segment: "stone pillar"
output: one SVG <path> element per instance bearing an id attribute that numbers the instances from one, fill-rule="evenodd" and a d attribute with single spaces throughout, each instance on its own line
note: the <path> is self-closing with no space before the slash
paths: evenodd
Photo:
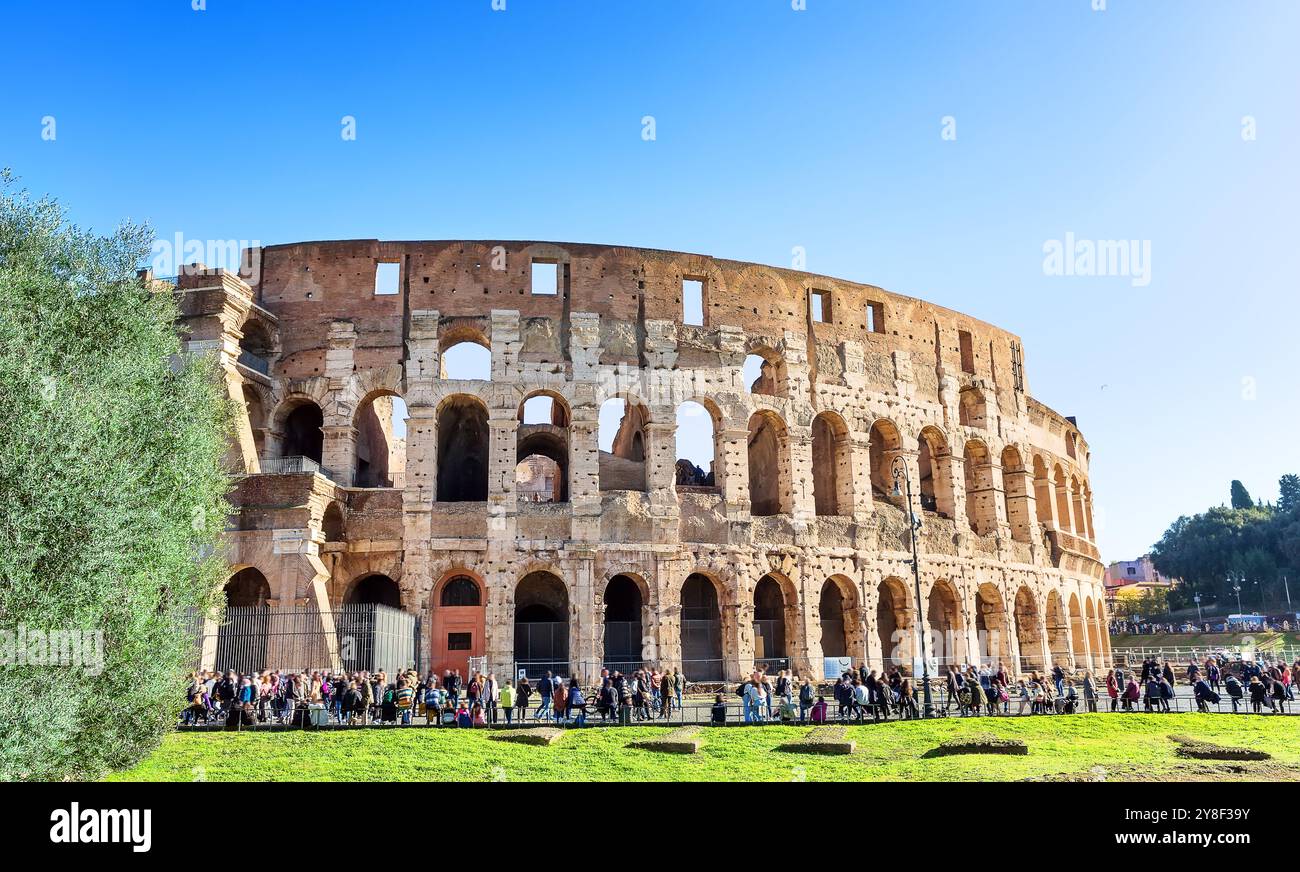
<path id="1" fill-rule="evenodd" d="M 787 424 L 789 456 L 788 462 L 790 483 L 791 513 L 796 522 L 808 523 L 816 519 L 816 511 L 813 474 L 812 442 L 809 428 Z"/>
<path id="2" fill-rule="evenodd" d="M 515 478 L 518 421 L 516 409 L 511 408 L 489 409 L 489 422 L 490 436 L 488 474 L 488 534 L 490 539 L 513 543 L 515 535 L 515 520 L 517 509 L 517 498 Z"/>
<path id="3" fill-rule="evenodd" d="M 515 310 L 499 310 L 493 309 L 491 313 L 491 380 L 498 383 L 512 381 L 517 365 L 518 354 L 522 345 L 519 311 Z"/>
<path id="4" fill-rule="evenodd" d="M 591 686 L 599 675 L 603 653 L 603 617 L 598 615 L 596 607 L 595 548 L 576 548 L 571 552 L 574 559 L 569 562 L 572 578 L 570 589 L 570 643 L 569 656 L 572 673 L 585 685 Z"/>
<path id="5" fill-rule="evenodd" d="M 594 542 L 600 539 L 600 518 L 602 501 L 599 482 L 599 428 L 598 413 L 592 403 L 574 409 L 574 416 L 569 427 L 569 498 L 572 509 L 572 540 Z"/>
<path id="6" fill-rule="evenodd" d="M 854 432 L 849 438 L 846 448 L 850 455 L 851 483 L 851 500 L 850 511 L 856 523 L 864 523 L 875 507 L 871 479 L 869 442 L 865 434 Z"/>
<path id="7" fill-rule="evenodd" d="M 328 423 L 322 426 L 323 437 L 322 464 L 331 472 L 333 481 L 344 487 L 352 487 L 354 474 L 356 443 L 356 428 L 350 423 Z"/>
<path id="8" fill-rule="evenodd" d="M 679 534 L 680 509 L 675 490 L 676 443 L 675 438 L 675 411 L 670 407 L 656 407 L 650 410 L 651 422 L 645 426 L 646 478 L 647 493 L 655 540 L 659 542 L 676 541 Z"/>
<path id="9" fill-rule="evenodd" d="M 747 444 L 749 433 L 748 429 L 720 428 L 715 434 L 715 483 L 719 486 L 729 519 L 735 520 L 742 516 L 747 517 L 750 509 L 749 492 Z M 721 468 L 721 478 L 717 475 L 719 464 Z"/>

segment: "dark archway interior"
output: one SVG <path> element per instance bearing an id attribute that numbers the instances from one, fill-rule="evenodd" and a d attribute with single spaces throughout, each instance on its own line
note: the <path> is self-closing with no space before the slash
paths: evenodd
<path id="1" fill-rule="evenodd" d="M 387 576 L 380 574 L 374 574 L 366 577 L 354 583 L 345 596 L 344 605 L 365 604 L 373 604 L 382 605 L 394 608 L 400 608 L 400 591 L 397 583 Z"/>
<path id="2" fill-rule="evenodd" d="M 334 502 L 327 507 L 323 515 L 322 528 L 326 542 L 338 542 L 344 539 L 345 522 L 343 513 L 339 503 Z"/>
<path id="3" fill-rule="evenodd" d="M 822 638 L 821 643 L 823 657 L 843 657 L 848 655 L 844 623 L 844 598 L 838 584 L 832 580 L 827 580 L 824 584 L 820 595 L 819 610 Z"/>
<path id="4" fill-rule="evenodd" d="M 781 439 L 773 422 L 767 415 L 756 415 L 750 420 L 748 444 L 749 492 L 752 516 L 769 516 L 777 514 L 781 511 L 780 481 Z"/>
<path id="5" fill-rule="evenodd" d="M 770 575 L 761 579 L 755 588 L 754 607 L 755 657 L 761 659 L 785 657 L 784 609 L 784 601 L 779 582 Z"/>
<path id="6" fill-rule="evenodd" d="M 478 584 L 472 579 L 467 576 L 456 576 L 448 581 L 443 587 L 440 596 L 440 605 L 444 607 L 476 607 L 481 605 L 481 594 Z"/>
<path id="7" fill-rule="evenodd" d="M 235 574 L 225 585 L 224 590 L 228 607 L 247 607 L 264 606 L 270 596 L 269 584 L 263 574 L 255 568 L 248 567 Z"/>
<path id="8" fill-rule="evenodd" d="M 642 651 L 642 619 L 643 599 L 640 587 L 630 576 L 616 575 L 609 581 L 604 598 L 605 617 L 604 636 L 605 661 L 623 671 L 640 663 Z"/>
<path id="9" fill-rule="evenodd" d="M 560 675 L 568 672 L 568 595 L 564 585 L 557 577 L 547 571 L 538 571 L 525 576 L 515 590 L 515 640 L 514 651 L 517 668 L 526 669 L 530 677 L 549 671 Z"/>
<path id="10" fill-rule="evenodd" d="M 555 484 L 552 501 L 557 502 L 568 502 L 568 451 L 566 431 L 545 425 L 525 425 L 544 429 L 535 429 L 519 438 L 517 444 L 517 462 L 521 462 L 530 456 L 535 455 L 547 458 L 555 463 L 559 471 L 558 479 Z"/>
<path id="11" fill-rule="evenodd" d="M 437 500 L 441 502 L 486 501 L 488 492 L 488 464 L 489 434 L 487 410 L 479 402 L 466 398 L 452 398 L 445 403 L 438 415 L 438 467 Z"/>
<path id="12" fill-rule="evenodd" d="M 286 418 L 284 428 L 283 456 L 288 457 L 304 456 L 318 463 L 322 461 L 323 437 L 323 413 L 317 404 L 308 402 L 296 407 Z"/>
<path id="13" fill-rule="evenodd" d="M 721 639 L 721 621 L 716 590 L 711 579 L 695 572 L 688 577 L 682 588 L 682 620 L 681 637 L 683 665 L 689 680 L 721 680 L 723 673 Z"/>

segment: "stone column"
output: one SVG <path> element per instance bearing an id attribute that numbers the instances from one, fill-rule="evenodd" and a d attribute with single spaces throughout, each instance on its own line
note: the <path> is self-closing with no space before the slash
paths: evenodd
<path id="1" fill-rule="evenodd" d="M 816 519 L 816 510 L 813 478 L 811 434 L 809 428 L 787 424 L 789 452 L 789 491 L 791 502 L 791 513 L 795 521 L 806 523 Z"/>

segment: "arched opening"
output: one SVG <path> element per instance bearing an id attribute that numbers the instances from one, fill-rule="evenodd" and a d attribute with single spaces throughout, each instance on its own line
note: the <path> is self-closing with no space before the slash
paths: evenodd
<path id="1" fill-rule="evenodd" d="M 1063 470 L 1058 463 L 1054 470 L 1054 474 L 1056 497 L 1057 529 L 1065 533 L 1073 533 L 1074 530 L 1070 513 L 1070 497 L 1066 478 Z"/>
<path id="2" fill-rule="evenodd" d="M 1082 538 L 1089 538 L 1086 522 L 1086 515 L 1083 500 L 1083 491 L 1076 476 L 1070 476 L 1070 489 L 1072 496 L 1074 527 L 1075 534 Z"/>
<path id="3" fill-rule="evenodd" d="M 437 414 L 438 446 L 437 477 L 437 501 L 442 502 L 486 501 L 488 494 L 488 455 L 490 438 L 487 408 L 479 399 L 466 395 L 455 395 L 443 401 Z"/>
<path id="4" fill-rule="evenodd" d="M 647 487 L 647 461 L 646 446 L 648 434 L 649 414 L 645 405 L 629 402 L 622 398 L 610 398 L 602 404 L 599 415 L 598 443 L 599 447 L 599 486 L 602 491 L 619 490 L 645 491 Z"/>
<path id="5" fill-rule="evenodd" d="M 760 668 L 770 672 L 788 668 L 785 619 L 786 615 L 786 604 L 780 582 L 771 575 L 765 575 L 756 585 L 753 598 L 754 612 L 753 626 L 755 649 L 755 668 Z"/>
<path id="6" fill-rule="evenodd" d="M 683 670 L 688 679 L 694 681 L 721 681 L 723 677 L 721 614 L 716 586 L 709 577 L 700 573 L 692 573 L 684 582 L 681 593 L 681 639 Z"/>
<path id="7" fill-rule="evenodd" d="M 353 420 L 355 431 L 355 465 L 354 486 L 366 488 L 404 487 L 407 408 L 401 397 L 392 393 L 384 392 L 367 398 L 359 406 Z"/>
<path id="8" fill-rule="evenodd" d="M 957 592 L 950 581 L 941 579 L 935 582 L 929 594 L 927 609 L 927 628 L 929 635 L 930 649 L 929 654 L 936 659 L 940 670 L 944 670 L 949 666 L 960 666 L 962 661 L 959 651 L 961 620 Z"/>
<path id="9" fill-rule="evenodd" d="M 756 347 L 747 356 L 743 365 L 742 380 L 748 391 L 752 394 L 775 396 L 786 396 L 787 375 L 784 360 L 776 351 L 766 347 Z"/>
<path id="10" fill-rule="evenodd" d="M 1006 663 L 1010 656 L 1010 640 L 1007 621 L 1007 610 L 1002 595 L 994 585 L 986 583 L 979 586 L 975 599 L 976 629 L 980 662 L 992 666 Z"/>
<path id="11" fill-rule="evenodd" d="M 1069 601 L 1069 610 L 1071 645 L 1071 650 L 1073 657 L 1073 664 L 1075 668 L 1086 668 L 1088 664 L 1087 636 L 1080 604 L 1076 594 L 1071 594 Z"/>
<path id="12" fill-rule="evenodd" d="M 911 674 L 914 648 L 906 584 L 896 577 L 890 577 L 881 582 L 878 588 L 877 617 L 877 628 L 882 654 L 884 670 L 896 666 L 904 673 Z"/>
<path id="13" fill-rule="evenodd" d="M 470 657 L 481 657 L 485 650 L 485 613 L 482 590 L 478 581 L 467 574 L 454 573 L 443 580 L 433 593 L 431 645 L 431 664 L 434 675 L 440 675 L 448 669 L 457 670 L 464 676 L 468 675 Z"/>
<path id="14" fill-rule="evenodd" d="M 381 605 L 397 609 L 401 607 L 400 589 L 396 581 L 383 574 L 371 574 L 354 581 L 345 594 L 343 601 L 344 605 Z"/>
<path id="15" fill-rule="evenodd" d="M 949 447 L 942 432 L 931 426 L 923 429 L 918 439 L 918 458 L 920 499 L 923 510 L 934 511 L 946 518 L 952 518 L 955 504 L 951 474 L 952 464 Z"/>
<path id="16" fill-rule="evenodd" d="M 566 676 L 570 673 L 569 656 L 569 601 L 566 587 L 556 575 L 547 571 L 537 571 L 524 576 L 515 589 L 515 633 L 514 650 L 516 670 L 525 670 L 530 678 L 540 677 L 548 671 L 557 676 Z"/>
<path id="17" fill-rule="evenodd" d="M 323 413 L 319 406 L 311 401 L 304 400 L 296 404 L 284 419 L 283 430 L 282 457 L 303 457 L 321 464 L 323 445 Z"/>
<path id="18" fill-rule="evenodd" d="M 752 516 L 767 516 L 790 513 L 791 509 L 791 488 L 789 464 L 789 440 L 785 422 L 774 412 L 763 410 L 752 415 L 749 422 L 748 456 L 750 511 Z"/>
<path id="19" fill-rule="evenodd" d="M 1043 662 L 1042 651 L 1042 638 L 1039 627 L 1039 617 L 1035 598 L 1028 587 L 1022 586 L 1017 592 L 1015 602 L 1015 622 L 1020 661 L 1019 670 L 1023 673 L 1045 670 L 1046 666 Z"/>
<path id="20" fill-rule="evenodd" d="M 711 490 L 717 488 L 716 459 L 719 455 L 717 416 L 711 409 L 696 401 L 686 401 L 678 406 L 675 417 L 676 427 L 675 435 L 677 459 L 675 466 L 675 484 L 678 491 Z"/>
<path id="21" fill-rule="evenodd" d="M 1041 456 L 1035 455 L 1033 459 L 1033 471 L 1036 511 L 1036 516 L 1040 526 L 1045 528 L 1054 526 L 1052 492 L 1052 486 L 1047 467 Z"/>
<path id="22" fill-rule="evenodd" d="M 812 426 L 812 456 L 815 511 L 817 515 L 835 516 L 852 514 L 852 481 L 851 454 L 848 429 L 842 417 L 832 412 L 822 412 L 814 418 Z"/>
<path id="23" fill-rule="evenodd" d="M 331 502 L 326 508 L 322 520 L 322 532 L 326 542 L 340 542 L 344 540 L 345 534 L 345 518 L 340 502 Z"/>
<path id="24" fill-rule="evenodd" d="M 250 319 L 241 327 L 243 334 L 239 343 L 240 351 L 238 362 L 244 366 L 265 376 L 270 376 L 270 361 L 274 354 L 274 343 L 271 331 L 267 326 L 258 320 Z"/>
<path id="25" fill-rule="evenodd" d="M 1098 669 L 1105 668 L 1101 638 L 1102 634 L 1092 598 L 1088 598 L 1085 602 L 1085 616 L 1087 624 L 1092 661 L 1091 668 Z"/>
<path id="26" fill-rule="evenodd" d="M 606 587 L 604 595 L 604 667 L 626 673 L 643 667 L 643 629 L 642 618 L 645 603 L 641 587 L 635 579 L 623 573 L 612 577 Z"/>
<path id="27" fill-rule="evenodd" d="M 1086 522 L 1087 536 L 1089 541 L 1096 542 L 1096 533 L 1093 518 L 1093 494 L 1090 487 L 1085 481 L 1082 485 L 1084 493 L 1084 509 Z"/>
<path id="28" fill-rule="evenodd" d="M 1048 665 L 1049 668 L 1058 665 L 1068 669 L 1071 663 L 1071 646 L 1068 625 L 1060 595 L 1055 589 L 1048 593 L 1045 613 L 1048 644 L 1051 661 Z"/>
<path id="29" fill-rule="evenodd" d="M 900 455 L 902 447 L 901 438 L 897 427 L 887 419 L 877 419 L 872 425 L 869 432 L 869 449 L 871 480 L 874 496 L 901 506 L 904 500 L 903 496 L 893 497 L 893 465 L 896 458 Z"/>
<path id="30" fill-rule="evenodd" d="M 569 490 L 569 425 L 570 419 L 568 407 L 555 395 L 540 392 L 526 398 L 519 408 L 518 419 L 516 485 L 520 501 L 525 502 L 567 502 Z"/>
<path id="31" fill-rule="evenodd" d="M 981 390 L 970 386 L 961 389 L 959 396 L 959 423 L 964 426 L 982 429 L 986 429 L 986 402 Z"/>
<path id="32" fill-rule="evenodd" d="M 997 493 L 994 485 L 992 464 L 987 447 L 979 440 L 969 440 L 965 445 L 964 462 L 966 493 L 966 512 L 970 529 L 980 535 L 996 534 L 998 520 L 996 499 Z"/>
<path id="33" fill-rule="evenodd" d="M 442 351 L 440 362 L 440 378 L 454 380 L 489 380 L 491 375 L 491 350 L 485 345 L 473 339 L 454 343 Z"/>
<path id="34" fill-rule="evenodd" d="M 257 568 L 247 567 L 232 575 L 223 588 L 226 602 L 226 611 L 217 633 L 217 642 L 214 666 L 223 672 L 234 669 L 242 673 L 258 672 L 268 667 L 267 656 L 270 586 L 264 575 Z"/>
<path id="35" fill-rule="evenodd" d="M 828 658 L 850 656 L 848 638 L 846 630 L 846 603 L 844 593 L 836 579 L 827 579 L 824 583 L 820 594 L 819 608 L 822 656 Z"/>
<path id="36" fill-rule="evenodd" d="M 1027 476 L 1020 453 L 1015 447 L 1009 445 L 1002 451 L 1001 460 L 1003 486 L 1006 502 L 1007 517 L 1013 540 L 1025 542 L 1030 542 L 1031 516 L 1029 506 L 1029 496 Z"/>

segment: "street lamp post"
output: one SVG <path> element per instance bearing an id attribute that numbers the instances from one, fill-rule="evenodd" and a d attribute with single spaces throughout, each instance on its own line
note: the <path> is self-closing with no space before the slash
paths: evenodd
<path id="1" fill-rule="evenodd" d="M 921 594 L 919 568 L 919 553 L 918 536 L 922 523 L 914 509 L 913 497 L 909 471 L 903 457 L 895 457 L 892 467 L 895 495 L 901 495 L 905 489 L 907 508 L 911 531 L 909 538 L 911 543 L 915 604 L 920 641 L 923 676 L 924 718 L 933 718 L 935 714 L 931 691 L 924 619 L 924 612 L 921 607 Z"/>
<path id="2" fill-rule="evenodd" d="M 1284 585 L 1288 607 L 1288 612 L 1293 608 L 1289 588 L 1289 582 L 1287 576 L 1284 574 L 1282 578 Z"/>
<path id="3" fill-rule="evenodd" d="M 1242 576 L 1239 574 L 1235 574 L 1229 573 L 1229 579 L 1233 584 L 1232 588 L 1236 596 L 1238 607 L 1238 614 L 1243 614 L 1240 595 L 1241 589 L 1241 584 Z"/>
<path id="4" fill-rule="evenodd" d="M 1201 597 L 1199 593 L 1195 593 L 1193 597 L 1198 609 L 1198 623 L 1203 623 L 1203 615 L 1201 605 Z"/>

